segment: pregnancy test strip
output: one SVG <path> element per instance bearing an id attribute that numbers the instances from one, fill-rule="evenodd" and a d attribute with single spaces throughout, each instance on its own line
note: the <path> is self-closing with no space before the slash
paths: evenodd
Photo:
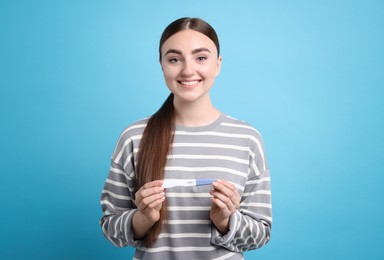
<path id="1" fill-rule="evenodd" d="M 162 188 L 163 187 L 165 188 L 180 187 L 197 186 L 208 185 L 212 184 L 215 180 L 216 179 L 165 179 L 163 182 Z"/>

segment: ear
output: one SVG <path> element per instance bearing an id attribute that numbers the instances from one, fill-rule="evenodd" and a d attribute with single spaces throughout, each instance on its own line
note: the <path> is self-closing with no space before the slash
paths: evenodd
<path id="1" fill-rule="evenodd" d="M 219 56 L 217 60 L 217 64 L 215 76 L 216 77 L 220 74 L 222 61 L 222 56 Z"/>

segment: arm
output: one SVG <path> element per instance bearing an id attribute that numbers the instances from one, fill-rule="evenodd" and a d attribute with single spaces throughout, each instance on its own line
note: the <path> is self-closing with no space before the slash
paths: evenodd
<path id="1" fill-rule="evenodd" d="M 239 209 L 234 212 L 229 218 L 227 232 L 223 233 L 218 227 L 212 229 L 212 243 L 226 248 L 231 251 L 242 252 L 262 247 L 264 245 L 269 241 L 272 222 L 271 213 L 271 209 L 269 177 L 269 171 L 260 175 L 260 178 L 249 179 L 247 182 Z"/>
<path id="2" fill-rule="evenodd" d="M 151 182 L 146 184 L 135 193 L 135 200 L 132 199 L 131 192 L 134 189 L 124 183 L 132 183 L 132 180 L 127 176 L 119 165 L 112 163 L 110 173 L 105 184 L 101 198 L 101 202 L 104 215 L 100 222 L 104 234 L 115 246 L 122 247 L 128 245 L 136 246 L 142 244 L 142 240 L 146 235 L 152 226 L 159 220 L 160 216 L 159 212 L 165 199 L 165 195 L 161 180 Z"/>
<path id="3" fill-rule="evenodd" d="M 227 226 L 218 224 L 213 220 L 215 226 L 212 230 L 212 236 L 211 243 L 215 245 L 221 246 L 231 251 L 238 252 L 242 252 L 262 247 L 269 241 L 272 222 L 271 202 L 270 179 L 269 169 L 263 151 L 263 144 L 260 138 L 260 145 L 251 145 L 250 160 L 248 176 L 244 186 L 244 190 L 238 208 L 228 217 Z M 227 199 L 222 199 L 221 202 L 227 205 L 236 205 L 235 200 L 234 192 L 228 192 L 229 189 L 220 193 L 227 195 Z M 231 207 L 227 206 L 228 211 Z M 215 190 L 218 189 L 214 186 Z"/>
<path id="4" fill-rule="evenodd" d="M 135 246 L 138 242 L 133 240 L 133 234 L 131 226 L 132 219 L 137 210 L 134 202 L 132 193 L 133 189 L 133 181 L 121 165 L 116 163 L 112 160 L 108 177 L 106 181 L 102 192 L 100 201 L 101 203 L 103 214 L 100 223 L 103 233 L 107 239 L 117 247 L 123 247 L 129 245 L 129 244 Z"/>
<path id="5" fill-rule="evenodd" d="M 165 194 L 163 186 L 162 188 L 163 181 L 161 180 L 151 182 L 147 183 L 136 193 L 136 198 L 135 203 L 138 208 L 133 217 L 132 222 L 133 233 L 135 239 L 141 239 L 145 237 L 151 228 L 160 218 L 160 211 L 162 207 L 162 204 L 165 200 Z"/>

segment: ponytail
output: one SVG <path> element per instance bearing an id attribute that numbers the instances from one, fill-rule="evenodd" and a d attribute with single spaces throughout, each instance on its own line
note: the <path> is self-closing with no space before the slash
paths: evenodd
<path id="1" fill-rule="evenodd" d="M 136 172 L 138 187 L 142 187 L 146 183 L 151 181 L 164 179 L 164 170 L 167 160 L 167 156 L 170 150 L 170 147 L 173 141 L 175 125 L 174 121 L 175 115 L 173 103 L 174 95 L 171 93 L 160 108 L 149 120 L 143 133 L 138 154 Z M 148 246 L 153 245 L 162 229 L 163 222 L 166 218 L 167 208 L 165 201 L 160 212 L 160 218 L 148 232 L 146 240 Z"/>
<path id="2" fill-rule="evenodd" d="M 175 111 L 173 103 L 174 95 L 171 93 L 161 107 L 149 120 L 142 136 L 138 153 L 136 172 L 138 187 L 142 187 L 145 183 L 157 180 L 164 179 L 164 169 L 173 139 L 175 127 Z M 194 30 L 203 34 L 210 38 L 215 44 L 219 55 L 220 51 L 220 47 L 217 35 L 214 29 L 208 23 L 201 19 L 197 18 L 192 18 L 185 17 L 176 20 L 166 27 L 162 34 L 159 45 L 159 58 L 161 63 L 162 52 L 161 48 L 165 41 L 177 32 L 188 29 Z M 163 223 L 166 218 L 167 208 L 165 200 L 160 212 L 160 218 L 149 231 L 146 238 L 147 246 L 152 246 L 161 231 Z"/>

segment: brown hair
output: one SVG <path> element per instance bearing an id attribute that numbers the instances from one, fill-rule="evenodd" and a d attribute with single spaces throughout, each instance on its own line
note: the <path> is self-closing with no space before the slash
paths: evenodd
<path id="1" fill-rule="evenodd" d="M 138 187 L 142 187 L 145 183 L 157 180 L 164 179 L 164 170 L 167 160 L 167 156 L 170 151 L 170 147 L 173 141 L 173 135 L 175 128 L 175 114 L 173 102 L 174 96 L 172 92 L 157 112 L 149 118 L 147 125 L 143 133 L 138 154 L 136 172 Z M 167 26 L 164 31 L 160 39 L 159 50 L 159 58 L 161 62 L 161 48 L 165 41 L 177 32 L 188 29 L 197 31 L 209 37 L 215 44 L 217 48 L 218 54 L 220 49 L 217 35 L 215 31 L 208 23 L 201 19 L 197 18 L 180 18 Z M 153 245 L 162 229 L 163 222 L 166 218 L 167 210 L 166 202 L 164 202 L 160 214 L 160 219 L 149 231 L 146 238 L 146 242 L 149 247 Z"/>

